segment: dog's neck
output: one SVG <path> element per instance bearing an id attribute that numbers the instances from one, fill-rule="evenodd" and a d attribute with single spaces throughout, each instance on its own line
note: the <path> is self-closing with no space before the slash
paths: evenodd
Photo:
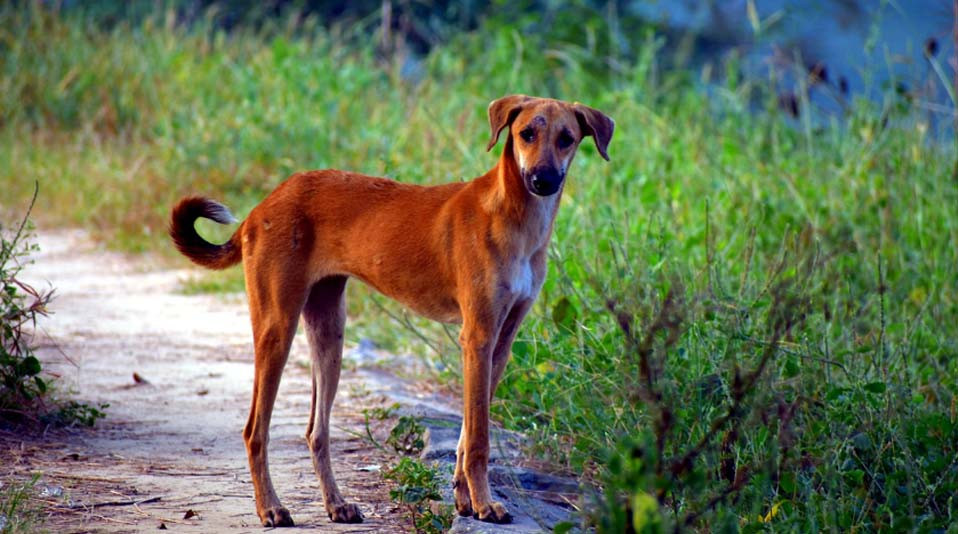
<path id="1" fill-rule="evenodd" d="M 548 243 L 562 193 L 562 188 L 556 194 L 546 197 L 540 197 L 529 192 L 524 183 L 514 154 L 511 136 L 507 137 L 503 151 L 496 165 L 482 178 L 486 178 L 487 190 L 485 206 L 489 210 L 497 213 L 512 224 L 524 227 L 530 227 L 536 230 L 528 234 L 532 240 L 532 247 L 537 248 Z"/>

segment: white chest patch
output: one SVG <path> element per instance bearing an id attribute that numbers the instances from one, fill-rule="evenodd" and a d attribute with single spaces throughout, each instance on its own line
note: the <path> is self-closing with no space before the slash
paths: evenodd
<path id="1" fill-rule="evenodd" d="M 534 295 L 534 285 L 533 272 L 530 263 L 528 259 L 520 262 L 510 285 L 512 290 L 515 294 L 530 297 Z"/>

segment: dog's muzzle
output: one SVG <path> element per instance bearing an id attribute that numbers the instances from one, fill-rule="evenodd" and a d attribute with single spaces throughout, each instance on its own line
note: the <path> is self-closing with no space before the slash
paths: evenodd
<path id="1" fill-rule="evenodd" d="M 564 174 L 560 173 L 557 169 L 549 167 L 537 167 L 527 172 L 524 178 L 526 187 L 533 194 L 544 197 L 553 195 L 558 192 L 562 184 L 564 178 Z"/>

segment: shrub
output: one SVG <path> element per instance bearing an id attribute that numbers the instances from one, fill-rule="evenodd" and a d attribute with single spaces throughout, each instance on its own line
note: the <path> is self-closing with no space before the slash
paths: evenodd
<path id="1" fill-rule="evenodd" d="M 428 465 L 421 461 L 408 457 L 402 457 L 396 465 L 383 472 L 384 479 L 393 481 L 396 485 L 390 492 L 390 498 L 404 507 L 412 522 L 416 533 L 431 534 L 444 532 L 451 526 L 453 517 L 450 505 L 441 504 L 442 498 L 440 487 L 444 480 L 435 466 Z"/>
<path id="2" fill-rule="evenodd" d="M 38 317 L 47 316 L 47 306 L 53 298 L 54 290 L 39 291 L 19 278 L 26 257 L 39 248 L 29 241 L 29 216 L 36 199 L 36 191 L 29 208 L 12 233 L 7 233 L 0 223 L 0 331 L 0 420 L 18 423 L 27 422 L 61 424 L 80 423 L 91 427 L 103 413 L 104 404 L 97 408 L 75 401 L 67 401 L 51 398 L 51 385 L 49 379 L 42 376 L 42 364 L 34 353 L 33 334 Z"/>

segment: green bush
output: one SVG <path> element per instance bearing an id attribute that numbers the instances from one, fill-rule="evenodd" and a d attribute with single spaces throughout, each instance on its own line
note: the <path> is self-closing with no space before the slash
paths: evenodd
<path id="1" fill-rule="evenodd" d="M 103 405 L 98 409 L 83 403 L 55 399 L 51 394 L 51 385 L 49 379 L 42 376 L 42 365 L 34 353 L 33 339 L 37 318 L 48 314 L 47 306 L 53 297 L 54 291 L 40 291 L 18 278 L 23 266 L 23 261 L 30 253 L 38 250 L 37 246 L 29 242 L 28 218 L 33 202 L 29 210 L 12 233 L 0 224 L 0 329 L 0 421 L 19 423 L 25 422 L 63 424 L 81 423 L 91 427 L 96 419 L 103 416 Z"/>
<path id="2" fill-rule="evenodd" d="M 38 317 L 47 315 L 47 305 L 53 297 L 53 291 L 41 292 L 17 278 L 22 267 L 22 259 L 31 252 L 36 251 L 38 247 L 25 242 L 27 221 L 26 215 L 11 234 L 0 224 L 0 305 L 0 418 L 28 418 L 37 412 L 48 390 L 48 382 L 40 376 L 41 364 L 32 351 L 32 330 Z"/>
<path id="3" fill-rule="evenodd" d="M 386 444 L 392 446 L 396 453 L 403 455 L 415 455 L 420 453 L 425 446 L 424 439 L 425 427 L 413 416 L 404 415 L 399 417 L 397 423 L 391 431 L 389 436 L 386 441 Z"/>
<path id="4" fill-rule="evenodd" d="M 390 491 L 390 498 L 404 507 L 412 522 L 414 530 L 417 534 L 439 534 L 451 527 L 453 516 L 452 507 L 441 503 L 442 499 L 440 485 L 443 480 L 435 466 L 430 466 L 418 460 L 403 456 L 394 466 L 383 472 L 384 478 L 397 484 Z"/>

